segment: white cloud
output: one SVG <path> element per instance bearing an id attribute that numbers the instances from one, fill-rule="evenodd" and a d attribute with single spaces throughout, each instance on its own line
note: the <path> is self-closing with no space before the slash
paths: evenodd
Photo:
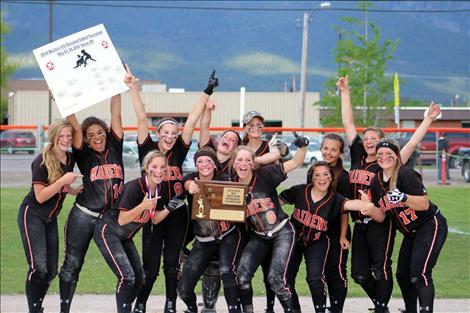
<path id="1" fill-rule="evenodd" d="M 17 64 L 19 67 L 19 69 L 27 69 L 38 68 L 38 65 L 34 56 L 32 52 L 24 52 L 26 53 L 9 54 L 8 59 L 9 62 Z"/>
<path id="2" fill-rule="evenodd" d="M 270 53 L 262 52 L 252 52 L 245 54 L 241 54 L 232 58 L 225 62 L 226 67 L 245 72 L 252 75 L 289 75 L 300 72 L 300 64 L 284 57 Z M 307 73 L 327 77 L 337 74 L 333 71 L 323 69 L 309 67 Z"/>

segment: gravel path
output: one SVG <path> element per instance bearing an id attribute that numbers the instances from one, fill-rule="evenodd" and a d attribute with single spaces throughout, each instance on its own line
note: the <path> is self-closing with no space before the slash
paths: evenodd
<path id="1" fill-rule="evenodd" d="M 113 295 L 76 295 L 73 301 L 72 312 L 77 313 L 97 313 L 116 312 L 115 303 L 115 299 Z M 434 312 L 450 313 L 451 312 L 470 312 L 470 299 L 437 299 L 435 302 Z M 26 299 L 24 295 L 1 295 L 1 311 L 6 313 L 27 312 Z M 345 306 L 344 313 L 365 313 L 370 306 L 370 300 L 363 298 L 347 298 Z M 159 313 L 163 312 L 164 296 L 151 296 L 148 303 L 147 313 Z M 59 311 L 59 300 L 58 295 L 54 294 L 46 297 L 44 305 L 46 313 Z M 307 297 L 301 297 L 300 301 L 303 313 L 313 313 L 314 311 L 311 299 Z M 265 301 L 264 297 L 254 297 L 254 303 L 255 311 L 260 313 L 264 312 Z M 399 312 L 398 308 L 403 308 L 402 299 L 392 299 L 389 306 L 392 313 Z M 217 309 L 219 313 L 226 312 L 225 302 L 223 298 L 219 298 L 217 305 Z M 177 306 L 178 312 L 182 312 L 185 307 L 179 300 Z M 276 312 L 282 312 L 278 302 L 276 302 Z M 202 300 L 199 296 L 198 300 Z"/>

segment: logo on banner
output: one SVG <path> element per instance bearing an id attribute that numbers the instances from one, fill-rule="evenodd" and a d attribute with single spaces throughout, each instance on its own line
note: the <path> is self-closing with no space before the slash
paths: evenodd
<path id="1" fill-rule="evenodd" d="M 52 71 L 55 67 L 55 66 L 53 62 L 47 62 L 46 64 L 46 68 L 50 71 Z"/>
<path id="2" fill-rule="evenodd" d="M 76 65 L 74 68 L 74 69 L 82 66 L 83 64 L 83 67 L 86 67 L 87 63 L 87 61 L 91 60 L 96 62 L 96 60 L 88 53 L 83 49 L 81 51 L 82 54 L 81 55 L 77 55 L 78 60 L 76 61 Z"/>

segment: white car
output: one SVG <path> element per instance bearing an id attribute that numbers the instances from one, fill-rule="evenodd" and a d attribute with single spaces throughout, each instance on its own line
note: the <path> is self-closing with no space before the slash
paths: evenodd
<path id="1" fill-rule="evenodd" d="M 316 140 L 311 140 L 307 148 L 307 151 L 306 156 L 304 160 L 304 164 L 308 165 L 312 165 L 314 163 L 318 161 L 322 161 L 323 160 L 322 155 L 320 150 L 321 144 L 322 143 Z M 289 148 L 290 158 L 294 158 L 293 157 L 297 149 L 297 147 L 293 145 L 292 144 Z"/>

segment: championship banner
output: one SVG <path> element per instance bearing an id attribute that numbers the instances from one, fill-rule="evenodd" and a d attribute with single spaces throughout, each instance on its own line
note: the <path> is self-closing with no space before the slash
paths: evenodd
<path id="1" fill-rule="evenodd" d="M 33 50 L 34 55 L 53 95 L 61 115 L 65 117 L 128 90 L 123 81 L 126 72 L 120 59 L 109 37 L 103 23 L 60 39 Z"/>

